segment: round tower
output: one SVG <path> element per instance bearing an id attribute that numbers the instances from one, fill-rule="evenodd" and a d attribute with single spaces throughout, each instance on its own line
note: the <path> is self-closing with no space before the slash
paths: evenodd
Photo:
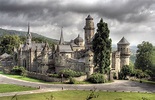
<path id="1" fill-rule="evenodd" d="M 93 57 L 94 55 L 92 51 L 90 50 L 89 49 L 86 53 L 85 60 L 85 67 L 86 69 L 85 70 L 87 74 L 87 79 L 92 73 L 93 75 L 94 68 Z"/>
<path id="2" fill-rule="evenodd" d="M 93 19 L 89 14 L 88 17 L 86 19 L 86 23 L 84 28 L 85 34 L 85 48 L 87 49 L 91 48 L 92 45 L 91 42 L 94 35 L 94 28 L 95 30 L 94 25 Z"/>
<path id="3" fill-rule="evenodd" d="M 129 46 L 130 44 L 124 37 L 117 43 L 118 51 L 120 51 L 120 65 L 121 69 L 124 65 L 129 65 L 129 63 L 130 59 L 129 61 L 130 55 L 130 50 Z"/>

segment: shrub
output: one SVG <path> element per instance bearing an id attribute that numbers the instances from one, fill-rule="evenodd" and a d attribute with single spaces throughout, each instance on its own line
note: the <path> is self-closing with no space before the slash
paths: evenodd
<path id="1" fill-rule="evenodd" d="M 59 73 L 59 76 L 60 78 L 63 73 L 63 77 L 67 78 L 72 77 L 79 77 L 85 74 L 82 72 L 77 72 L 70 69 L 63 69 L 65 70 L 61 70 Z"/>
<path id="2" fill-rule="evenodd" d="M 88 81 L 94 83 L 104 83 L 105 81 L 104 75 L 99 73 L 95 73 L 93 74 L 89 77 Z"/>
<path id="3" fill-rule="evenodd" d="M 126 79 L 127 75 L 130 75 L 132 71 L 131 69 L 128 65 L 124 65 L 121 70 L 119 74 L 119 79 Z"/>
<path id="4" fill-rule="evenodd" d="M 49 77 L 56 77 L 56 78 L 60 76 L 57 74 L 48 74 Z"/>
<path id="5" fill-rule="evenodd" d="M 114 71 L 113 75 L 113 79 L 117 79 L 116 73 Z"/>
<path id="6" fill-rule="evenodd" d="M 136 77 L 142 79 L 140 78 L 144 78 L 148 77 L 148 74 L 139 69 L 135 69 L 135 75 Z"/>
<path id="7" fill-rule="evenodd" d="M 69 79 L 69 84 L 75 84 L 76 82 L 76 80 L 71 77 Z"/>
<path id="8" fill-rule="evenodd" d="M 25 76 L 26 75 L 26 71 L 24 67 L 14 66 L 11 71 L 12 74 Z"/>

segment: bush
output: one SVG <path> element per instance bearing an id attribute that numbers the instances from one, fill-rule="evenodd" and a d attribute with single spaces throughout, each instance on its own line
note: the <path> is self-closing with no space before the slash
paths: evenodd
<path id="1" fill-rule="evenodd" d="M 116 73 L 114 71 L 113 75 L 113 79 L 117 79 Z"/>
<path id="2" fill-rule="evenodd" d="M 11 71 L 12 74 L 25 76 L 26 75 L 26 71 L 24 67 L 14 66 Z"/>
<path id="3" fill-rule="evenodd" d="M 140 78 L 145 78 L 149 76 L 148 74 L 139 69 L 135 69 L 135 75 L 136 77 L 142 79 Z"/>
<path id="4" fill-rule="evenodd" d="M 69 79 L 69 84 L 75 84 L 76 82 L 76 80 L 71 77 Z"/>
<path id="5" fill-rule="evenodd" d="M 93 74 L 89 77 L 88 81 L 92 83 L 104 83 L 105 81 L 104 75 L 99 73 L 95 73 Z"/>
<path id="6" fill-rule="evenodd" d="M 49 77 L 54 77 L 58 78 L 60 76 L 57 74 L 48 74 Z"/>
<path id="7" fill-rule="evenodd" d="M 77 72 L 70 69 L 65 69 L 59 72 L 59 76 L 60 78 L 63 73 L 63 77 L 67 78 L 72 77 L 79 77 L 85 74 L 82 72 Z"/>
<path id="8" fill-rule="evenodd" d="M 131 74 L 132 70 L 131 69 L 128 65 L 124 65 L 121 70 L 119 74 L 119 79 L 127 79 L 127 76 Z"/>

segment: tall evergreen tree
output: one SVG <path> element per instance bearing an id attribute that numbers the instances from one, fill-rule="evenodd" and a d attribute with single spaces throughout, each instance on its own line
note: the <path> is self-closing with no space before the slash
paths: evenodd
<path id="1" fill-rule="evenodd" d="M 137 46 L 138 49 L 136 53 L 137 53 L 136 56 L 135 67 L 144 71 L 146 70 L 150 70 L 152 68 L 153 62 L 153 57 L 152 59 L 153 53 L 153 45 L 151 43 L 143 41 L 142 43 Z"/>
<path id="2" fill-rule="evenodd" d="M 103 22 L 103 21 L 102 17 L 100 21 L 97 25 L 97 33 L 96 33 L 92 44 L 93 44 L 92 48 L 93 46 L 94 58 L 94 62 L 96 67 L 98 67 L 98 71 L 101 73 L 106 73 L 108 72 L 110 68 L 109 69 L 110 64 L 110 60 L 111 48 L 111 42 L 112 42 L 110 38 L 109 37 L 110 29 L 109 31 L 107 23 Z"/>

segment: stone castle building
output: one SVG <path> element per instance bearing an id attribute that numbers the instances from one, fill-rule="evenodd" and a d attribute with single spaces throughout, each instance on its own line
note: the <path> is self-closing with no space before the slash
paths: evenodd
<path id="1" fill-rule="evenodd" d="M 93 53 L 91 50 L 92 45 L 92 41 L 95 31 L 93 19 L 90 15 L 87 16 L 84 28 L 84 39 L 79 35 L 73 40 L 72 40 L 68 43 L 65 42 L 63 36 L 63 31 L 61 28 L 61 34 L 59 43 L 55 45 L 55 46 L 52 50 L 49 46 L 48 43 L 38 43 L 32 42 L 32 37 L 30 31 L 30 27 L 28 24 L 27 41 L 23 44 L 21 44 L 16 53 L 17 57 L 17 61 L 16 62 L 18 66 L 22 66 L 26 68 L 27 70 L 31 72 L 35 72 L 44 74 L 49 73 L 57 73 L 61 70 L 66 69 L 72 69 L 72 70 L 85 72 L 88 76 L 94 72 Z M 124 64 L 125 65 L 129 65 L 129 61 L 130 53 L 129 47 L 130 43 L 123 37 L 117 44 L 117 51 L 112 52 L 111 60 L 111 64 L 110 68 L 114 72 L 118 73 Z"/>

